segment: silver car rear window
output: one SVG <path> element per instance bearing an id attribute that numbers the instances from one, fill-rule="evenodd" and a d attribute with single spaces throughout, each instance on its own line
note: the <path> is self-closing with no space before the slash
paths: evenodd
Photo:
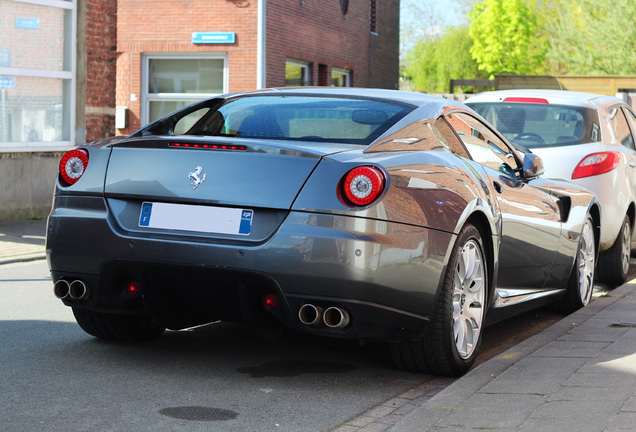
<path id="1" fill-rule="evenodd" d="M 528 148 L 553 147 L 582 144 L 601 141 L 601 133 L 599 125 L 599 117 L 596 110 L 590 108 L 540 103 L 471 103 L 470 106 L 490 123 L 509 141 Z"/>

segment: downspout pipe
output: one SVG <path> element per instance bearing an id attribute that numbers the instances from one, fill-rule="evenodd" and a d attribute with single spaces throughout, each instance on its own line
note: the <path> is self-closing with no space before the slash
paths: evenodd
<path id="1" fill-rule="evenodd" d="M 258 0 L 258 4 L 257 37 L 257 89 L 261 89 L 266 87 L 266 0 Z"/>

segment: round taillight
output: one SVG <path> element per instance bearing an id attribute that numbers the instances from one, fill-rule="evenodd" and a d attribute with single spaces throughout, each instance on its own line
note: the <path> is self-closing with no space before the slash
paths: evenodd
<path id="1" fill-rule="evenodd" d="M 71 185 L 75 184 L 81 177 L 84 173 L 88 164 L 88 152 L 83 149 L 77 149 L 67 152 L 61 159 L 59 167 L 60 175 L 66 184 Z"/>
<path id="2" fill-rule="evenodd" d="M 358 206 L 365 206 L 374 202 L 383 192 L 385 185 L 385 177 L 382 171 L 376 167 L 368 166 L 361 166 L 353 169 L 344 176 L 342 183 L 342 192 L 349 205 Z"/>

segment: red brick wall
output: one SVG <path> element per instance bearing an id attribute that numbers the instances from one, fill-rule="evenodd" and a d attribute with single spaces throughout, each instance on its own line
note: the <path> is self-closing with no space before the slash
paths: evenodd
<path id="1" fill-rule="evenodd" d="M 117 134 L 128 134 L 141 127 L 142 65 L 142 54 L 163 53 L 226 53 L 228 60 L 228 92 L 256 89 L 258 0 L 119 0 L 117 12 L 117 76 L 116 105 L 129 107 L 127 129 L 117 130 Z M 266 83 L 268 87 L 285 86 L 285 59 L 290 58 L 311 62 L 312 85 L 330 84 L 331 67 L 337 67 L 352 70 L 352 85 L 358 87 L 397 88 L 399 69 L 399 0 L 378 0 L 378 34 L 370 33 L 370 0 L 350 0 L 346 17 L 342 13 L 339 0 L 267 0 Z M 236 32 L 236 44 L 193 44 L 190 39 L 193 31 Z"/>
<path id="2" fill-rule="evenodd" d="M 347 15 L 343 15 L 339 0 L 269 0 L 267 4 L 267 86 L 284 86 L 284 70 L 286 57 L 308 62 L 312 64 L 312 85 L 321 83 L 318 72 L 326 70 L 330 73 L 332 67 L 347 69 L 352 71 L 352 85 L 358 87 L 370 87 L 396 89 L 398 85 L 399 69 L 399 0 L 378 0 L 377 34 L 370 33 L 370 0 L 361 0 L 349 1 Z"/>
<path id="3" fill-rule="evenodd" d="M 117 25 L 117 0 L 86 0 L 86 86 L 85 115 L 86 143 L 114 135 L 115 131 L 114 117 L 115 111 L 116 65 Z"/>
<path id="4" fill-rule="evenodd" d="M 142 55 L 156 53 L 226 53 L 228 57 L 228 91 L 253 90 L 256 86 L 257 11 L 257 0 L 250 0 L 247 7 L 239 7 L 228 0 L 118 0 L 118 50 L 120 54 L 117 63 L 117 105 L 129 107 L 128 128 L 118 131 L 119 134 L 128 134 L 140 128 L 142 83 Z M 191 40 L 193 31 L 205 31 L 236 32 L 236 40 L 235 44 L 193 44 Z"/>
<path id="5" fill-rule="evenodd" d="M 400 0 L 376 0 L 377 8 L 377 34 L 370 36 L 369 57 L 369 67 L 368 86 L 372 87 L 392 89 L 398 89 L 399 85 L 399 17 Z"/>

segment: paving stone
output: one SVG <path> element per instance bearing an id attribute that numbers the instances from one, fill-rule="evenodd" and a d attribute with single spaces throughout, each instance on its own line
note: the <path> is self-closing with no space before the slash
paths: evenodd
<path id="1" fill-rule="evenodd" d="M 450 408 L 426 406 L 415 411 L 411 414 L 405 417 L 402 421 L 391 428 L 391 432 L 406 432 L 425 431 L 434 430 L 432 428 L 443 418 L 453 410 Z"/>
<path id="2" fill-rule="evenodd" d="M 560 357 L 583 357 L 590 358 L 594 357 L 611 345 L 611 342 L 585 341 L 570 341 L 558 340 L 550 343 L 533 354 L 535 356 Z"/>
<path id="3" fill-rule="evenodd" d="M 484 387 L 481 391 L 487 393 L 503 393 L 546 394 L 550 394 L 556 391 L 560 386 L 564 382 L 585 364 L 589 359 L 585 358 L 543 357 L 530 356 L 522 360 L 513 367 L 509 368 L 498 377 Z"/>
<path id="4" fill-rule="evenodd" d="M 546 401 L 543 396 L 524 394 L 491 394 L 479 393 L 470 398 L 458 408 L 451 412 L 439 422 L 435 426 L 469 426 L 476 429 L 513 429 L 520 426 L 534 411 L 538 407 Z"/>

